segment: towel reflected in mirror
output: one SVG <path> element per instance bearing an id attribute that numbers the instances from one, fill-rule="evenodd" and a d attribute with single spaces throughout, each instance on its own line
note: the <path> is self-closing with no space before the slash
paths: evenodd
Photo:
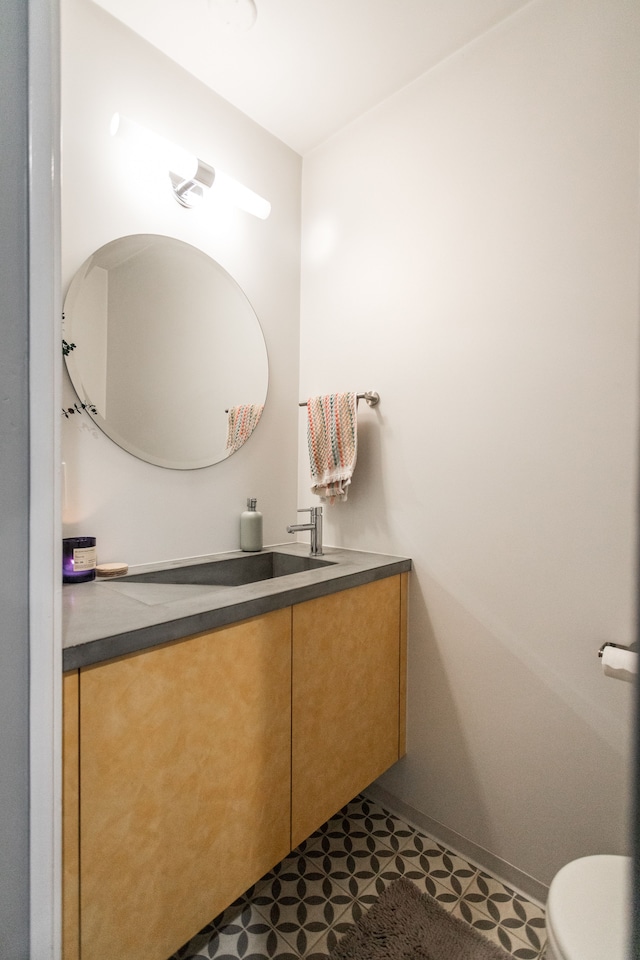
<path id="1" fill-rule="evenodd" d="M 232 453 L 237 451 L 248 439 L 258 424 L 263 411 L 264 404 L 242 404 L 231 407 L 228 411 L 228 418 L 226 448 Z"/>

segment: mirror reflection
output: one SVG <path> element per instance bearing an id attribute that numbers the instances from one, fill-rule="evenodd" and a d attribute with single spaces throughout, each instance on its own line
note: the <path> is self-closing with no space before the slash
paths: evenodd
<path id="1" fill-rule="evenodd" d="M 173 238 L 147 234 L 119 238 L 105 245 L 89 257 L 72 280 L 64 305 L 63 338 L 74 346 L 64 358 L 70 378 L 81 402 L 94 408 L 89 415 L 111 439 L 127 451 L 147 462 L 175 469 L 195 469 L 224 460 L 246 442 L 260 419 L 268 388 L 268 362 L 266 346 L 258 318 L 241 288 L 220 265 L 195 247 Z"/>

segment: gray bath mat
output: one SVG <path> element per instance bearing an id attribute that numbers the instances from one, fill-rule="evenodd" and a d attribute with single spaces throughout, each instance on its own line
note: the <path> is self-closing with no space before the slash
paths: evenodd
<path id="1" fill-rule="evenodd" d="M 507 953 L 486 939 L 470 926 L 446 912 L 430 895 L 421 893 L 411 881 L 401 878 L 389 885 L 370 909 L 340 941 L 330 956 L 330 960 L 513 960 Z"/>

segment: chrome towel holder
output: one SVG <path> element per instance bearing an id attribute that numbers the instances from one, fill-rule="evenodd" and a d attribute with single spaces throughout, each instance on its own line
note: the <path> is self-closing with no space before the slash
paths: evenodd
<path id="1" fill-rule="evenodd" d="M 364 399 L 371 408 L 375 406 L 380 402 L 380 397 L 378 393 L 374 391 L 369 391 L 357 394 L 357 399 Z M 299 402 L 299 406 L 302 407 L 307 406 L 308 401 L 302 401 L 304 402 Z"/>

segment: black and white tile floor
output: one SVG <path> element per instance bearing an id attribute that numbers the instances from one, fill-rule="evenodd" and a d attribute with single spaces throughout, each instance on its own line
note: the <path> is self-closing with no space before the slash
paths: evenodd
<path id="1" fill-rule="evenodd" d="M 544 957 L 545 937 L 544 910 L 457 856 L 362 795 L 351 802 L 173 956 L 174 960 L 324 960 L 347 929 L 373 904 L 384 887 L 402 875 L 437 899 L 444 908 L 467 922 L 518 960 L 539 960 Z"/>

